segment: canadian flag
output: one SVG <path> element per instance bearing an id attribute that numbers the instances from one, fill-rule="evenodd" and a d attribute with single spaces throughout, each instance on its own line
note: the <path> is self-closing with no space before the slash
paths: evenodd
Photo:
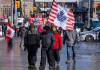
<path id="1" fill-rule="evenodd" d="M 14 36 L 15 31 L 14 30 L 10 23 L 8 23 L 7 26 L 6 35 L 6 39 L 8 43 Z"/>

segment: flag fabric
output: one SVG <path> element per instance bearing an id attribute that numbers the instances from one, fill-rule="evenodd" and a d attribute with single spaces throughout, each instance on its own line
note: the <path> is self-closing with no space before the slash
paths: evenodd
<path id="1" fill-rule="evenodd" d="M 12 39 L 14 36 L 14 32 L 15 32 L 11 25 L 9 24 L 7 24 L 7 26 L 6 37 L 8 37 Z"/>
<path id="2" fill-rule="evenodd" d="M 30 17 L 29 19 L 29 23 L 30 25 L 33 24 L 34 18 Z"/>
<path id="3" fill-rule="evenodd" d="M 41 17 L 36 17 L 34 20 L 34 24 L 37 25 L 43 24 L 44 22 L 44 18 L 43 17 L 39 18 Z"/>
<path id="4" fill-rule="evenodd" d="M 51 9 L 48 20 L 48 23 L 54 23 L 55 18 L 57 17 L 58 7 L 58 3 L 54 0 L 53 1 L 52 8 Z"/>
<path id="5" fill-rule="evenodd" d="M 58 27 L 62 27 L 62 29 L 67 30 L 73 30 L 74 26 L 74 20 L 75 22 L 74 17 L 73 11 L 72 13 L 69 8 L 67 9 L 66 9 L 62 7 L 54 0 L 53 2 L 51 11 L 49 15 L 48 22 L 48 23 L 52 23 L 56 26 Z"/>
<path id="6" fill-rule="evenodd" d="M 68 20 L 67 18 L 67 23 L 66 30 L 68 30 L 73 31 L 74 29 L 75 20 L 73 12 L 69 9 L 68 14 L 67 12 L 67 16 Z"/>

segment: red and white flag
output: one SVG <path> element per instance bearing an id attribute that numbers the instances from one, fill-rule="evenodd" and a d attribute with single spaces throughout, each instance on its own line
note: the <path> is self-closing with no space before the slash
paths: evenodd
<path id="1" fill-rule="evenodd" d="M 67 18 L 67 24 L 66 29 L 71 31 L 74 30 L 75 19 L 74 16 L 73 12 L 69 9 L 68 14 L 67 12 L 67 16 L 68 20 Z"/>
<path id="2" fill-rule="evenodd" d="M 6 37 L 5 38 L 7 42 L 10 42 L 14 36 L 15 31 L 14 30 L 12 27 L 13 26 L 9 23 L 7 24 Z"/>
<path id="3" fill-rule="evenodd" d="M 6 37 L 8 37 L 12 39 L 14 36 L 14 32 L 15 32 L 11 25 L 8 24 L 7 26 Z"/>
<path id="4" fill-rule="evenodd" d="M 68 7 L 65 11 L 65 8 L 61 7 L 55 0 L 53 0 L 52 8 L 50 14 L 49 13 L 48 23 L 52 23 L 56 26 L 58 27 L 62 27 L 62 29 L 67 30 L 73 30 L 74 29 L 74 25 L 75 21 L 73 11 L 72 13 Z"/>
<path id="5" fill-rule="evenodd" d="M 36 17 L 34 20 L 34 24 L 37 25 L 43 24 L 44 22 L 44 18 L 42 17 Z"/>

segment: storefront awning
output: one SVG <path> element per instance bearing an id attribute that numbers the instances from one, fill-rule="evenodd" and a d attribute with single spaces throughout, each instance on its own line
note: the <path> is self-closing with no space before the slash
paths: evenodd
<path id="1" fill-rule="evenodd" d="M 99 6 L 100 6 L 100 2 L 99 4 L 96 5 Z"/>

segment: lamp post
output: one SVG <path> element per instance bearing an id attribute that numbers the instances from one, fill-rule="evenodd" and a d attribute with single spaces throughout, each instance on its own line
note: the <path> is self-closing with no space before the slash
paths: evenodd
<path id="1" fill-rule="evenodd" d="M 36 8 L 35 1 L 36 0 L 33 0 L 33 14 L 35 17 L 34 9 Z"/>
<path id="2" fill-rule="evenodd" d="M 25 4 L 25 0 L 24 1 L 24 18 L 26 14 Z"/>
<path id="3" fill-rule="evenodd" d="M 91 8 L 91 1 L 89 0 L 88 3 L 88 23 L 87 28 L 91 27 L 90 26 L 90 22 L 91 16 L 90 18 Z"/>
<path id="4" fill-rule="evenodd" d="M 11 18 L 9 20 L 11 19 L 10 23 L 11 21 L 12 25 L 14 22 L 14 18 L 13 20 L 14 16 L 14 0 L 11 0 Z"/>

